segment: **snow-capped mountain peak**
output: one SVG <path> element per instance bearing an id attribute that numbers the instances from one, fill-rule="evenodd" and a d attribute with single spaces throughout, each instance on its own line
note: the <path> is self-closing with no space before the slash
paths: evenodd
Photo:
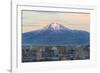
<path id="1" fill-rule="evenodd" d="M 51 24 L 51 27 L 55 30 L 59 30 L 60 29 L 60 25 L 57 23 L 55 22 Z"/>
<path id="2" fill-rule="evenodd" d="M 52 23 L 42 29 L 34 31 L 28 32 L 22 34 L 22 40 L 23 44 L 27 44 L 42 45 L 61 45 L 76 44 L 89 44 L 89 38 L 90 40 L 89 33 L 88 32 L 79 30 L 73 30 L 68 28 L 61 24 L 56 23 Z"/>
<path id="3" fill-rule="evenodd" d="M 60 24 L 56 22 L 54 22 L 50 24 L 46 27 L 49 31 L 50 30 L 57 31 L 65 29 L 65 27 Z"/>

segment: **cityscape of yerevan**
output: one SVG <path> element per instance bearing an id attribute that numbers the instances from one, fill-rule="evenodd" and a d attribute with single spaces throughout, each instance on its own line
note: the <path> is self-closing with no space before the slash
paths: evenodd
<path id="1" fill-rule="evenodd" d="M 75 12 L 66 12 L 48 11 L 37 11 L 27 10 L 23 10 L 22 13 L 21 17 L 22 22 L 21 26 L 22 30 L 21 36 L 22 34 L 22 61 L 23 63 L 28 62 L 38 62 L 55 61 L 65 61 L 82 60 L 86 60 L 90 59 L 90 15 L 89 13 Z"/>

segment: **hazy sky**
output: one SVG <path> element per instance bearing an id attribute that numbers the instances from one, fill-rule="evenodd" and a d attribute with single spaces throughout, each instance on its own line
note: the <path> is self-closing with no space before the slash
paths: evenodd
<path id="1" fill-rule="evenodd" d="M 61 12 L 50 12 L 36 11 L 22 11 L 22 32 L 26 32 L 35 30 L 40 29 L 46 26 L 51 23 L 56 22 L 61 24 L 65 26 L 66 27 L 71 28 L 69 29 L 81 30 L 88 31 L 89 33 L 90 27 L 90 14 L 86 13 L 71 13 L 65 12 L 67 13 Z"/>

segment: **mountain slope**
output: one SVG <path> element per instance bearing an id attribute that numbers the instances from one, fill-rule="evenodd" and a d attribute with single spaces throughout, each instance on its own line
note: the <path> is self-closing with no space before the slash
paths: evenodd
<path id="1" fill-rule="evenodd" d="M 57 23 L 53 23 L 49 25 L 48 26 L 43 28 L 43 29 L 38 30 L 24 33 L 22 35 L 22 44 L 26 44 L 41 45 L 60 45 L 75 44 L 89 44 L 89 40 L 90 42 L 89 37 L 89 33 L 85 31 L 73 30 L 70 29 L 63 26 L 63 25 Z"/>

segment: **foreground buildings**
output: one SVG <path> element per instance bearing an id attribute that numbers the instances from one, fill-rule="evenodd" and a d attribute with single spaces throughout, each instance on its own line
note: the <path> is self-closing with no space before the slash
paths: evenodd
<path id="1" fill-rule="evenodd" d="M 71 45 L 67 46 L 33 46 L 23 47 L 22 50 L 22 62 L 33 62 L 48 61 L 52 61 L 67 60 L 83 60 L 91 58 L 90 57 L 90 49 L 89 45 Z"/>

